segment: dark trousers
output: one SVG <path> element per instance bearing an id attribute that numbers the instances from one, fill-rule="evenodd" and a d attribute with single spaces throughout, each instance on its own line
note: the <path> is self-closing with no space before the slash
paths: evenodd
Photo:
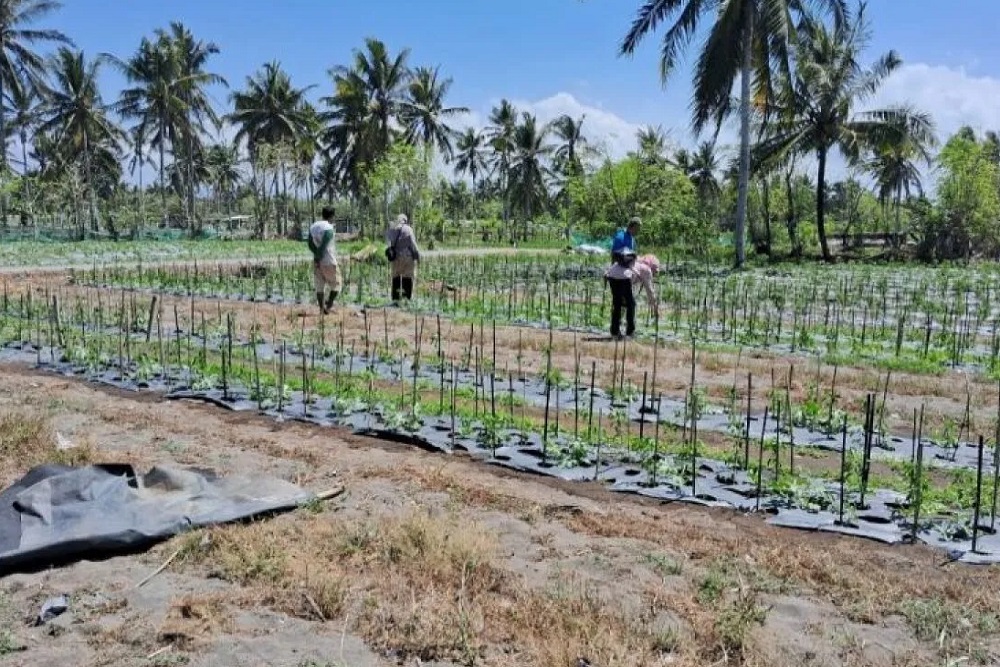
<path id="1" fill-rule="evenodd" d="M 392 279 L 392 301 L 398 301 L 401 297 L 401 296 L 408 300 L 412 299 L 413 283 L 413 278 L 407 277 L 394 276 Z"/>
<path id="2" fill-rule="evenodd" d="M 626 335 L 631 336 L 635 331 L 635 318 L 636 304 L 632 288 L 632 282 L 628 279 L 607 279 L 612 295 L 611 336 L 619 336 L 621 332 L 621 326 L 622 310 L 625 309 L 626 327 Z"/>

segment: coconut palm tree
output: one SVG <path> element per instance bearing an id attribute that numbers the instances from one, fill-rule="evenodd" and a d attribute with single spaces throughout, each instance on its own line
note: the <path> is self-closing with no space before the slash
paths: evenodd
<path id="1" fill-rule="evenodd" d="M 246 141 L 255 175 L 264 148 L 266 153 L 279 159 L 280 169 L 275 172 L 273 187 L 276 197 L 278 186 L 278 172 L 282 178 L 282 191 L 287 195 L 287 180 L 286 167 L 294 161 L 296 146 L 310 130 L 310 110 L 305 95 L 311 87 L 296 88 L 287 74 L 276 61 L 266 64 L 252 76 L 246 78 L 245 89 L 230 94 L 235 110 L 226 118 L 238 128 L 235 138 L 237 142 Z M 279 222 L 279 232 L 285 233 L 288 220 L 287 196 L 283 216 Z M 266 192 L 266 183 L 261 183 L 261 192 Z M 265 221 L 261 219 L 257 224 L 264 225 Z"/>
<path id="2" fill-rule="evenodd" d="M 683 50 L 707 20 L 713 21 L 694 69 L 693 128 L 698 135 L 711 121 L 717 125 L 732 111 L 731 92 L 738 74 L 740 79 L 740 140 L 738 189 L 735 228 L 736 266 L 741 267 L 745 261 L 745 231 L 750 170 L 751 124 L 751 97 L 754 87 L 758 96 L 771 87 L 771 63 L 787 61 L 788 48 L 795 38 L 795 18 L 816 7 L 832 12 L 839 25 L 847 11 L 845 0 L 644 0 L 620 47 L 620 55 L 632 55 L 641 41 L 665 22 L 672 19 L 673 23 L 663 35 L 660 62 L 660 77 L 664 83 L 678 64 Z"/>
<path id="3" fill-rule="evenodd" d="M 180 93 L 186 107 L 185 122 L 181 129 L 183 141 L 186 166 L 185 178 L 188 221 L 194 231 L 196 181 L 194 174 L 196 156 L 201 148 L 200 136 L 208 122 L 218 127 L 220 120 L 213 108 L 206 90 L 207 86 L 219 86 L 228 87 L 228 83 L 222 76 L 206 71 L 209 59 L 221 51 L 215 43 L 198 40 L 181 22 L 171 22 L 169 31 L 157 31 L 171 46 L 178 63 L 177 73 L 180 78 Z"/>
<path id="4" fill-rule="evenodd" d="M 285 142 L 294 143 L 306 132 L 308 121 L 305 95 L 312 87 L 296 88 L 288 75 L 276 60 L 266 64 L 253 75 L 246 78 L 245 88 L 230 95 L 235 110 L 227 117 L 229 121 L 237 126 L 236 141 L 245 141 L 252 156 L 261 145 Z"/>
<path id="5" fill-rule="evenodd" d="M 646 164 L 660 164 L 664 162 L 668 146 L 668 136 L 661 126 L 644 126 L 639 129 L 636 134 L 636 139 L 638 147 L 638 156 L 641 161 Z M 679 149 L 679 153 L 685 149 Z"/>
<path id="6" fill-rule="evenodd" d="M 890 117 L 882 134 L 872 151 L 872 156 L 867 160 L 866 169 L 875 177 L 880 201 L 886 207 L 891 199 L 895 213 L 895 230 L 897 243 L 901 232 L 901 204 L 903 195 L 909 198 L 912 192 L 922 197 L 923 191 L 919 163 L 930 166 L 932 159 L 931 150 L 937 143 L 930 116 L 907 107 L 890 108 Z"/>
<path id="7" fill-rule="evenodd" d="M 757 148 L 759 160 L 784 160 L 791 153 L 816 155 L 817 163 L 816 202 L 817 228 L 824 260 L 831 261 L 825 225 L 826 169 L 830 152 L 837 148 L 850 161 L 858 161 L 866 150 L 892 139 L 904 126 L 917 142 L 925 144 L 932 140 L 933 130 L 928 118 L 906 107 L 899 107 L 856 113 L 854 108 L 870 99 L 889 75 L 902 64 L 896 53 L 891 51 L 883 55 L 867 69 L 861 64 L 860 57 L 870 37 L 863 2 L 854 15 L 845 15 L 845 20 L 830 28 L 818 21 L 808 20 L 804 22 L 795 56 L 795 70 L 775 98 L 775 122 L 771 134 Z"/>
<path id="8" fill-rule="evenodd" d="M 317 109 L 309 102 L 305 102 L 303 106 L 304 118 L 303 128 L 295 144 L 296 162 L 296 184 L 306 186 L 309 204 L 311 220 L 316 220 L 315 199 L 313 172 L 316 159 L 321 153 L 320 137 L 323 129 L 321 116 Z"/>
<path id="9" fill-rule="evenodd" d="M 452 85 L 452 78 L 439 78 L 439 68 L 420 67 L 413 71 L 407 89 L 407 93 L 400 110 L 400 119 L 405 129 L 405 137 L 408 142 L 421 145 L 427 150 L 434 146 L 445 159 L 450 159 L 453 153 L 452 142 L 454 130 L 445 123 L 445 119 L 470 111 L 465 107 L 447 107 L 444 100 Z"/>
<path id="10" fill-rule="evenodd" d="M 52 133 L 55 140 L 58 154 L 65 163 L 82 163 L 90 204 L 89 219 L 93 230 L 97 229 L 96 183 L 98 171 L 95 166 L 107 167 L 108 162 L 117 163 L 119 156 L 119 142 L 126 141 L 126 135 L 110 120 L 111 106 L 104 103 L 98 85 L 102 60 L 87 60 L 83 53 L 62 46 L 53 58 L 51 69 L 52 86 L 48 92 L 41 132 Z"/>
<path id="11" fill-rule="evenodd" d="M 351 67 L 339 66 L 330 70 L 336 93 L 341 92 L 342 86 L 351 89 L 352 95 L 361 95 L 365 98 L 366 120 L 370 125 L 374 156 L 376 160 L 387 152 L 392 143 L 394 131 L 393 123 L 400 118 L 401 112 L 406 104 L 406 88 L 410 80 L 410 72 L 407 65 L 410 51 L 405 48 L 393 57 L 384 43 L 374 38 L 366 38 L 364 50 L 355 49 Z"/>
<path id="12" fill-rule="evenodd" d="M 72 40 L 58 30 L 31 28 L 32 24 L 61 8 L 61 3 L 55 0 L 0 0 L 0 102 L 17 94 L 24 94 L 21 89 L 44 90 L 45 58 L 34 50 L 35 45 L 46 43 L 73 45 Z M 6 107 L 0 103 L 0 137 L 5 142 L 8 135 Z M 7 194 L 5 190 L 0 189 L 0 219 L 6 227 Z M 8 164 L 5 146 L 0 153 L 0 178 L 6 173 Z"/>
<path id="13" fill-rule="evenodd" d="M 590 146 L 582 130 L 585 116 L 575 119 L 568 115 L 564 114 L 551 123 L 551 129 L 559 144 L 553 155 L 555 160 L 564 176 L 568 177 L 580 175 L 583 171 L 582 158 L 591 154 Z"/>
<path id="14" fill-rule="evenodd" d="M 510 187 L 514 202 L 518 205 L 526 227 L 531 218 L 545 207 L 548 195 L 546 184 L 546 178 L 549 173 L 546 162 L 554 149 L 546 143 L 548 131 L 548 127 L 539 125 L 535 116 L 526 112 L 522 112 L 520 122 L 515 126 L 512 141 L 512 159 L 510 165 Z"/>
<path id="15" fill-rule="evenodd" d="M 329 109 L 320 116 L 325 128 L 320 138 L 329 155 L 328 167 L 337 174 L 336 179 L 350 193 L 356 198 L 361 198 L 364 187 L 364 171 L 367 165 L 374 164 L 379 156 L 377 127 L 373 120 L 364 83 L 359 77 L 350 77 L 334 73 L 334 94 L 320 100 Z"/>
<path id="16" fill-rule="evenodd" d="M 23 202 L 21 215 L 22 225 L 27 224 L 27 219 L 30 215 L 31 195 L 31 180 L 28 176 L 28 147 L 29 137 L 34 134 L 42 118 L 43 105 L 37 89 L 32 87 L 18 86 L 10 90 L 10 102 L 11 110 L 14 114 L 11 124 L 11 129 L 17 133 L 21 148 L 22 198 Z"/>
<path id="17" fill-rule="evenodd" d="M 356 199 L 364 196 L 366 169 L 377 162 L 386 154 L 403 125 L 401 115 L 407 103 L 407 87 L 412 77 L 407 65 L 409 50 L 404 50 L 392 57 L 382 41 L 368 38 L 364 50 L 354 50 L 352 66 L 338 66 L 329 71 L 334 87 L 333 95 L 322 99 L 328 110 L 320 117 L 327 129 L 321 137 L 339 173 L 338 179 Z"/>
<path id="18" fill-rule="evenodd" d="M 454 171 L 458 174 L 464 174 L 470 176 L 472 183 L 471 193 L 472 213 L 473 219 L 477 219 L 477 182 L 480 174 L 484 173 L 488 168 L 486 150 L 487 137 L 481 132 L 469 127 L 458 138 L 456 144 L 457 152 L 455 159 Z"/>
<path id="19" fill-rule="evenodd" d="M 705 141 L 700 143 L 696 151 L 691 155 L 689 168 L 686 172 L 696 189 L 703 205 L 712 204 L 718 199 L 721 189 L 716 176 L 720 168 L 719 161 L 716 151 L 716 145 L 714 141 Z"/>
<path id="20" fill-rule="evenodd" d="M 167 214 L 166 154 L 168 150 L 176 152 L 182 133 L 188 122 L 188 105 L 186 99 L 186 83 L 180 71 L 180 64 L 169 36 L 162 31 L 152 39 L 144 37 L 135 53 L 127 61 L 110 54 L 102 54 L 125 76 L 128 86 L 121 92 L 114 108 L 123 119 L 136 121 L 135 130 L 148 139 L 150 147 L 158 149 L 158 185 L 160 189 L 162 214 L 166 220 Z"/>
<path id="21" fill-rule="evenodd" d="M 234 143 L 217 143 L 208 147 L 206 152 L 205 161 L 216 198 L 220 213 L 225 209 L 226 213 L 231 213 L 235 192 L 242 180 L 243 175 L 240 169 L 238 146 Z"/>
<path id="22" fill-rule="evenodd" d="M 313 175 L 314 191 L 314 197 L 332 203 L 337 193 L 341 186 L 340 173 L 339 168 L 336 162 L 329 154 L 323 156 Z"/>
<path id="23" fill-rule="evenodd" d="M 920 164 L 930 166 L 932 159 L 931 150 L 937 143 L 930 116 L 907 107 L 892 109 L 892 116 L 887 125 L 884 134 L 873 148 L 871 157 L 865 162 L 865 169 L 874 176 L 879 200 L 887 210 L 890 200 L 896 215 L 895 228 L 897 243 L 902 232 L 900 213 L 904 193 L 908 200 L 913 192 L 923 197 L 923 185 L 920 174 Z"/>
<path id="24" fill-rule="evenodd" d="M 145 212 L 145 191 L 143 175 L 144 167 L 148 162 L 145 151 L 146 139 L 138 127 L 132 129 L 129 133 L 131 158 L 128 165 L 129 174 L 133 176 L 138 175 L 138 185 L 136 190 L 137 200 L 137 225 L 141 226 L 145 224 L 146 217 Z"/>
<path id="25" fill-rule="evenodd" d="M 502 99 L 499 105 L 492 109 L 489 118 L 489 125 L 486 131 L 493 153 L 492 166 L 497 176 L 503 198 L 503 208 L 502 213 L 504 222 L 508 221 L 510 210 L 510 169 L 511 155 L 514 149 L 514 136 L 517 123 L 517 111 L 511 102 L 506 99 Z"/>

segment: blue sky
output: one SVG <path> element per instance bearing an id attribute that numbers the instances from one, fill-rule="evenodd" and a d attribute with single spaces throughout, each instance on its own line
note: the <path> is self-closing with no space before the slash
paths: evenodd
<path id="1" fill-rule="evenodd" d="M 278 59 L 298 85 L 316 84 L 315 96 L 329 94 L 328 70 L 332 65 L 346 63 L 365 36 L 377 36 L 394 50 L 410 46 L 412 64 L 439 65 L 454 81 L 451 102 L 473 110 L 467 122 L 478 124 L 496 101 L 506 96 L 543 118 L 565 112 L 588 115 L 584 130 L 615 154 L 628 149 L 635 126 L 661 123 L 678 143 L 691 143 L 687 128 L 690 72 L 682 67 L 664 90 L 658 82 L 656 44 L 651 39 L 634 58 L 617 58 L 617 46 L 640 2 L 629 0 L 509 0 L 501 4 L 476 0 L 304 0 L 223 2 L 219 0 L 66 0 L 63 9 L 38 25 L 65 30 L 88 55 L 106 51 L 125 57 L 135 50 L 140 38 L 176 19 L 184 22 L 198 37 L 216 42 L 222 50 L 212 67 L 237 87 L 266 60 Z M 995 0 L 961 0 L 962 12 L 939 0 L 871 0 L 869 10 L 873 25 L 872 56 L 894 47 L 907 65 L 886 87 L 877 102 L 910 100 L 934 114 L 943 135 L 965 122 L 981 129 L 1000 126 L 1000 43 L 995 34 L 1000 21 L 1000 3 Z M 122 83 L 116 73 L 105 74 L 104 96 L 114 98 Z M 225 90 L 214 95 L 220 104 L 227 103 Z"/>

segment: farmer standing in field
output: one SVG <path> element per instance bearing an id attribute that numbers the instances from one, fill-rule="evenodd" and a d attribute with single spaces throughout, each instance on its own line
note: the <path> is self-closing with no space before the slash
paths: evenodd
<path id="1" fill-rule="evenodd" d="M 626 320 L 626 337 L 632 338 L 635 332 L 635 317 L 636 303 L 632 285 L 638 283 L 646 295 L 649 306 L 654 315 L 658 315 L 658 304 L 653 285 L 653 279 L 660 267 L 659 260 L 653 255 L 648 255 L 638 258 L 633 250 L 625 249 L 619 253 L 618 258 L 606 271 L 605 276 L 612 293 L 612 311 L 611 334 L 613 338 L 621 339 L 621 321 L 623 309 Z"/>
<path id="2" fill-rule="evenodd" d="M 313 257 L 313 268 L 314 284 L 318 306 L 323 314 L 329 313 L 342 287 L 342 281 L 336 255 L 336 248 L 334 239 L 335 230 L 332 224 L 335 212 L 333 207 L 327 206 L 322 209 L 322 219 L 313 223 L 309 229 L 307 243 Z M 328 286 L 330 291 L 327 298 L 324 293 Z"/>
<path id="3" fill-rule="evenodd" d="M 416 264 L 421 258 L 414 231 L 406 215 L 400 213 L 395 227 L 389 229 L 386 236 L 387 248 L 387 255 L 390 259 L 391 271 L 391 295 L 394 303 L 398 303 L 402 295 L 408 302 L 412 298 Z"/>

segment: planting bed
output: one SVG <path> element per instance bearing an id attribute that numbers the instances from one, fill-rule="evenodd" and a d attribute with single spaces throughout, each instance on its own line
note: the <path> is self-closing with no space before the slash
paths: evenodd
<path id="1" fill-rule="evenodd" d="M 658 280 L 661 318 L 656 335 L 663 340 L 688 340 L 691 336 L 716 347 L 767 349 L 777 353 L 819 357 L 831 365 L 871 365 L 888 370 L 933 373 L 955 368 L 994 374 L 1000 354 L 1000 298 L 997 268 L 988 265 L 959 269 L 859 267 L 798 269 L 786 272 L 755 272 L 734 274 L 680 264 Z M 458 318 L 471 318 L 583 331 L 604 331 L 608 317 L 609 295 L 600 278 L 605 263 L 600 258 L 522 255 L 515 257 L 435 257 L 421 263 L 416 302 L 417 309 Z M 296 259 L 265 260 L 241 267 L 206 263 L 180 266 L 128 267 L 106 264 L 78 273 L 77 280 L 93 285 L 144 289 L 181 295 L 272 303 L 310 303 L 310 264 Z M 348 286 L 342 300 L 358 304 L 383 303 L 388 290 L 385 268 L 377 264 L 353 262 L 347 265 Z"/>
<path id="2" fill-rule="evenodd" d="M 550 353 L 528 363 L 541 374 L 495 367 L 496 349 L 485 344 L 482 324 L 478 346 L 473 325 L 466 354 L 449 356 L 442 348 L 439 318 L 435 349 L 424 348 L 426 317 L 415 316 L 413 343 L 387 338 L 378 340 L 376 311 L 366 310 L 364 337 L 346 340 L 343 329 L 278 334 L 276 322 L 239 322 L 219 306 L 216 318 L 201 311 L 166 310 L 160 301 L 131 294 L 98 291 L 97 301 L 4 293 L 1 359 L 28 363 L 115 386 L 159 392 L 170 398 L 203 400 L 229 409 L 260 412 L 278 418 L 349 426 L 357 432 L 446 452 L 461 451 L 491 464 L 572 480 L 598 480 L 615 491 L 768 513 L 775 524 L 858 535 L 891 543 L 914 538 L 948 549 L 956 560 L 987 563 L 1000 558 L 995 522 L 998 474 L 994 445 L 962 443 L 961 433 L 944 443 L 922 436 L 922 419 L 915 415 L 913 434 L 889 434 L 880 425 L 886 398 L 871 394 L 862 415 L 847 415 L 833 405 L 793 407 L 788 393 L 772 386 L 760 415 L 734 390 L 726 410 L 708 407 L 692 374 L 691 389 L 683 400 L 669 400 L 645 380 L 640 388 L 624 378 L 625 346 L 616 346 L 610 385 L 598 388 L 596 362 L 588 369 L 577 363 L 570 380 L 552 366 Z M 839 453 L 837 471 L 822 477 L 796 468 L 796 457 L 819 448 Z M 951 467 L 963 493 L 946 493 L 928 488 L 932 465 Z M 901 471 L 892 488 L 880 488 L 871 473 L 872 461 L 882 456 Z M 731 446 L 714 456 L 705 455 L 698 433 L 727 433 Z M 565 265 L 561 270 L 585 276 L 596 267 Z M 511 264 L 528 284 L 534 269 Z"/>

